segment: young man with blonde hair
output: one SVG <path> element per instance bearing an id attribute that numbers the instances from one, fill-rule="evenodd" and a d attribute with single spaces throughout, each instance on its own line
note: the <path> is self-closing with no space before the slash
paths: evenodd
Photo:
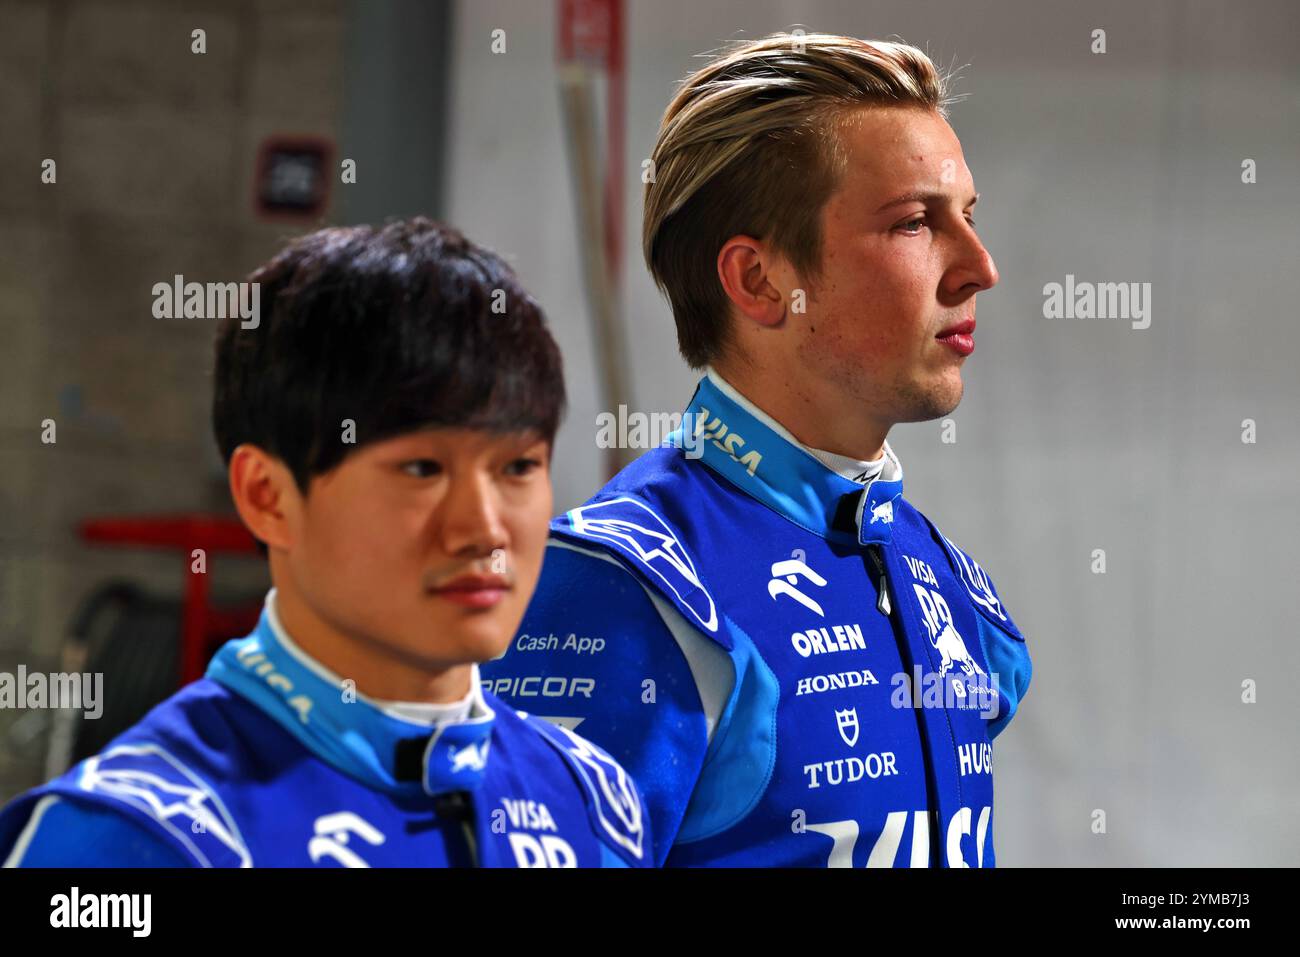
<path id="1" fill-rule="evenodd" d="M 702 458 L 686 455 L 681 436 L 635 461 L 584 505 L 555 520 L 541 583 L 508 654 L 484 670 L 494 691 L 577 728 L 626 764 L 645 789 L 659 862 L 673 865 L 992 866 L 993 859 L 991 742 L 1016 712 L 1032 672 L 1025 643 L 984 570 L 902 497 L 902 468 L 886 439 L 894 423 L 931 420 L 953 411 L 962 396 L 961 368 L 974 347 L 975 297 L 999 278 L 971 220 L 976 193 L 957 138 L 946 121 L 946 82 L 923 53 L 911 46 L 826 35 L 777 35 L 735 47 L 687 78 L 663 117 L 645 197 L 643 253 L 671 305 L 683 357 L 704 372 L 682 424 L 703 446 Z"/>

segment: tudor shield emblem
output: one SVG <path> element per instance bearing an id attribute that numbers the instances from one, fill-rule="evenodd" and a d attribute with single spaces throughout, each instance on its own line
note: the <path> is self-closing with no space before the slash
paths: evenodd
<path id="1" fill-rule="evenodd" d="M 836 710 L 835 713 L 839 734 L 849 748 L 854 748 L 858 740 L 860 727 L 856 707 L 845 710 Z"/>

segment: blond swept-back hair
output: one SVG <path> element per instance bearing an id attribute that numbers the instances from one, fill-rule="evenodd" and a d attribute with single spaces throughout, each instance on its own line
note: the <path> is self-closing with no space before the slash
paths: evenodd
<path id="1" fill-rule="evenodd" d="M 858 107 L 880 105 L 920 107 L 947 117 L 947 82 L 924 52 L 910 45 L 833 35 L 778 33 L 730 48 L 685 79 L 663 116 L 652 156 L 653 178 L 645 188 L 642 241 L 646 264 L 671 304 L 682 355 L 694 369 L 710 363 L 728 346 L 727 297 L 717 274 L 716 258 L 724 241 L 740 233 L 766 240 L 810 283 L 820 277 L 821 250 L 820 212 L 838 183 L 846 160 L 839 136 L 843 121 Z"/>

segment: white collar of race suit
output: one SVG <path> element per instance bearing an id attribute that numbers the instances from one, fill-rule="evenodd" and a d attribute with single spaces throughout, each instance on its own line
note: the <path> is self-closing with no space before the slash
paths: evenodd
<path id="1" fill-rule="evenodd" d="M 902 466 L 888 446 L 880 472 L 862 485 L 840 473 L 711 369 L 700 379 L 683 418 L 683 427 L 669 437 L 668 443 L 682 448 L 750 496 L 802 526 L 831 540 L 854 541 L 861 545 L 891 541 L 894 501 L 902 496 Z"/>
<path id="2" fill-rule="evenodd" d="M 469 713 L 461 719 L 429 723 L 384 707 L 388 704 L 358 693 L 294 642 L 278 619 L 272 589 L 268 594 L 257 628 L 248 637 L 226 643 L 210 663 L 206 676 L 245 697 L 327 763 L 376 788 L 395 793 L 437 795 L 455 791 L 473 791 L 485 774 L 495 713 L 483 696 L 477 666 L 472 669 Z"/>
<path id="3" fill-rule="evenodd" d="M 879 477 L 887 481 L 901 481 L 903 473 L 901 463 L 886 439 L 881 457 L 872 461 L 862 460 L 836 453 L 811 447 L 801 442 L 777 421 L 762 410 L 729 382 L 713 366 L 705 366 L 705 374 L 721 391 L 753 416 L 792 444 L 799 447 L 833 471 L 852 481 L 864 486 Z"/>

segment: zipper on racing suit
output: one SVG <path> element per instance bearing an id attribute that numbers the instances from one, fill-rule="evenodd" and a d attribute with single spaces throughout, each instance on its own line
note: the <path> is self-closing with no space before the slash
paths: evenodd
<path id="1" fill-rule="evenodd" d="M 434 800 L 435 813 L 441 818 L 449 819 L 460 825 L 461 833 L 464 839 L 471 867 L 479 867 L 478 851 L 474 828 L 474 815 L 471 795 L 463 791 L 455 791 L 438 795 Z"/>
<path id="2" fill-rule="evenodd" d="M 883 614 L 888 617 L 892 610 L 888 592 L 887 578 L 883 560 L 879 553 L 880 545 L 872 544 L 867 547 L 868 554 L 876 569 L 877 577 L 878 600 L 876 607 Z"/>
<path id="3" fill-rule="evenodd" d="M 874 543 L 867 546 L 867 554 L 877 574 L 876 584 L 878 591 L 877 609 L 891 621 L 891 627 L 901 648 L 906 645 L 906 623 L 902 618 L 896 619 L 891 618 L 892 608 L 889 596 L 887 574 L 880 546 Z M 942 861 L 940 828 L 937 814 L 931 810 L 926 815 L 929 834 L 931 866 L 938 866 Z M 938 807 L 932 769 L 926 768 L 926 786 L 929 808 Z M 928 761 L 928 747 L 926 730 L 922 726 L 919 730 Z M 916 695 L 920 690 L 913 687 L 911 692 Z"/>

